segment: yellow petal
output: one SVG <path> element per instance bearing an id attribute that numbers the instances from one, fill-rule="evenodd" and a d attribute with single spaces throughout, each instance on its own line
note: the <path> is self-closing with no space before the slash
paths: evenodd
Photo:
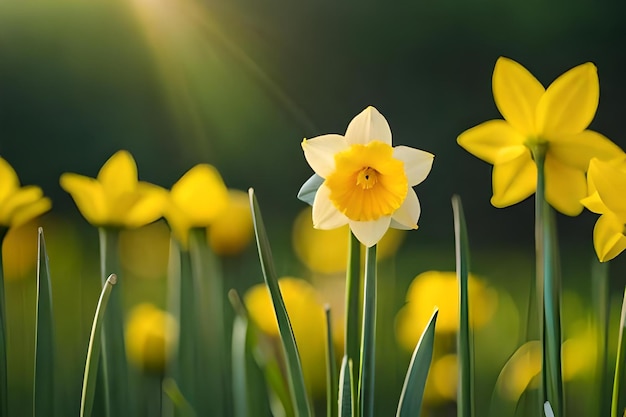
<path id="1" fill-rule="evenodd" d="M 191 226 L 186 215 L 177 205 L 170 201 L 166 208 L 164 213 L 165 217 L 174 237 L 176 238 L 181 245 L 183 250 L 188 249 L 188 239 Z"/>
<path id="2" fill-rule="evenodd" d="M 590 161 L 589 170 L 589 176 L 595 186 L 599 196 L 602 201 L 607 208 L 622 219 L 626 221 L 626 199 L 624 199 L 624 190 L 626 190 L 626 172 L 622 171 L 619 167 L 610 162 L 602 161 L 595 158 Z"/>
<path id="3" fill-rule="evenodd" d="M 18 227 L 24 224 L 46 212 L 50 210 L 52 205 L 51 200 L 46 197 L 42 197 L 28 204 L 19 207 L 19 209 L 15 211 L 14 215 L 12 216 L 12 220 L 11 227 Z"/>
<path id="4" fill-rule="evenodd" d="M 34 186 L 28 186 L 26 187 L 20 188 L 13 193 L 5 200 L 0 208 L 0 223 L 10 226 L 13 222 L 13 218 L 17 212 L 23 207 L 31 204 L 44 197 L 41 188 Z"/>
<path id="5" fill-rule="evenodd" d="M 248 193 L 238 190 L 229 190 L 229 198 L 228 209 L 223 211 L 210 226 L 208 232 L 208 236 L 209 244 L 215 253 L 219 255 L 235 255 L 241 253 L 248 245 L 254 236 L 253 224 Z M 309 216 L 308 222 L 310 227 L 311 220 Z"/>
<path id="6" fill-rule="evenodd" d="M 536 188 L 537 174 L 536 167 L 530 156 L 530 151 L 526 150 L 526 152 L 508 162 L 495 164 L 493 170 L 493 195 L 491 202 L 494 206 L 500 208 L 512 205 L 522 201 L 534 193 Z"/>
<path id="7" fill-rule="evenodd" d="M 546 139 L 550 140 L 555 136 L 560 136 L 581 133 L 591 122 L 597 109 L 599 97 L 599 82 L 595 65 L 591 63 L 585 63 L 568 71 L 555 80 L 548 88 L 538 103 L 536 115 L 538 134 Z"/>
<path id="8" fill-rule="evenodd" d="M 206 227 L 227 207 L 228 199 L 228 191 L 218 171 L 213 166 L 206 164 L 199 164 L 194 167 L 184 174 L 172 188 L 171 193 L 171 197 L 174 202 L 185 214 L 188 218 L 189 223 L 194 227 Z"/>
<path id="9" fill-rule="evenodd" d="M 525 139 L 523 135 L 504 120 L 491 120 L 469 129 L 462 133 L 457 139 L 459 145 L 477 157 L 491 164 L 495 163 L 503 149 L 510 147 L 518 147 L 523 146 Z"/>
<path id="10" fill-rule="evenodd" d="M 531 73 L 518 63 L 508 58 L 500 57 L 496 63 L 494 70 L 492 81 L 494 99 L 499 110 L 503 116 L 513 127 L 524 135 L 530 135 L 535 133 L 535 115 L 536 107 L 545 90 L 541 84 Z"/>
<path id="11" fill-rule="evenodd" d="M 132 193 L 136 187 L 137 181 L 137 166 L 131 154 L 128 151 L 122 150 L 115 153 L 103 166 L 100 170 L 97 178 L 100 183 L 109 201 L 114 201 L 122 195 L 128 193 Z"/>
<path id="12" fill-rule="evenodd" d="M 607 212 L 608 208 L 604 204 L 596 190 L 593 194 L 589 194 L 588 196 L 581 200 L 581 204 L 593 213 L 600 214 Z"/>
<path id="13" fill-rule="evenodd" d="M 583 171 L 587 171 L 590 159 L 594 157 L 604 160 L 608 160 L 620 157 L 624 152 L 614 143 L 600 133 L 590 130 L 586 130 L 573 135 L 562 136 L 555 139 L 551 139 L 548 152 L 554 157 L 565 164 Z"/>
<path id="14" fill-rule="evenodd" d="M 614 258 L 622 252 L 626 247 L 626 238 L 623 233 L 624 231 L 624 223 L 617 217 L 609 213 L 601 216 L 596 223 L 593 234 L 594 246 L 598 257 L 601 262 L 605 262 Z"/>
<path id="15" fill-rule="evenodd" d="M 124 216 L 121 217 L 124 226 L 131 228 L 139 227 L 153 222 L 162 217 L 164 212 L 167 196 L 167 191 L 162 188 L 152 184 L 144 182 L 138 182 L 137 187 L 135 200 L 126 213 L 120 213 Z"/>
<path id="16" fill-rule="evenodd" d="M 580 201 L 587 195 L 587 186 L 584 172 L 566 165 L 557 160 L 548 154 L 545 161 L 545 196 L 548 203 L 558 211 L 569 216 L 576 216 L 582 212 L 583 207 Z"/>
<path id="17" fill-rule="evenodd" d="M 10 164 L 4 159 L 0 157 L 0 204 L 11 194 L 20 186 L 20 182 L 16 173 Z"/>
<path id="18" fill-rule="evenodd" d="M 84 176 L 72 173 L 63 173 L 60 178 L 60 184 L 63 189 L 71 195 L 74 200 L 76 205 L 81 213 L 89 223 L 99 226 L 106 224 L 108 214 L 108 210 L 102 186 L 97 180 Z"/>
<path id="19" fill-rule="evenodd" d="M 391 146 L 392 140 L 391 130 L 387 121 L 381 113 L 373 107 L 369 106 L 352 120 L 348 126 L 345 134 L 345 138 L 349 145 L 356 144 L 360 144 L 364 145 L 372 141 L 377 140 Z"/>

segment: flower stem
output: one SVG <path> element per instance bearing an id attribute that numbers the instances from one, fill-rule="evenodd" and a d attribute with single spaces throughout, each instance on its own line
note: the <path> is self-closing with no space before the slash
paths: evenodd
<path id="1" fill-rule="evenodd" d="M 6 344 L 6 326 L 5 295 L 3 269 L 2 256 L 1 248 L 8 229 L 4 227 L 0 227 L 0 417 L 4 417 L 8 416 L 8 385 L 7 371 Z"/>
<path id="2" fill-rule="evenodd" d="M 345 348 L 344 355 L 353 362 L 352 373 L 352 381 L 359 381 L 360 361 L 361 323 L 360 316 L 362 304 L 360 282 L 360 252 L 361 244 L 351 231 L 349 241 L 348 264 L 346 279 L 346 292 Z M 356 397 L 353 392 L 353 398 L 357 398 Z"/>
<path id="3" fill-rule="evenodd" d="M 376 273 L 377 269 L 376 260 L 376 244 L 373 247 L 367 248 L 365 262 L 364 290 L 363 297 L 363 312 L 361 348 L 361 359 L 360 363 L 361 367 L 359 383 L 359 415 L 366 417 L 374 417 L 375 353 L 376 319 L 376 286 L 377 280 Z"/>
<path id="4" fill-rule="evenodd" d="M 537 281 L 538 296 L 540 300 L 539 328 L 543 351 L 542 396 L 541 407 L 545 401 L 549 401 L 556 416 L 563 415 L 561 359 L 560 304 L 560 283 L 558 276 L 556 253 L 557 247 L 554 214 L 545 197 L 545 164 L 546 146 L 537 145 L 533 150 L 533 155 L 537 168 L 537 184 L 535 206 L 536 214 L 535 225 Z"/>

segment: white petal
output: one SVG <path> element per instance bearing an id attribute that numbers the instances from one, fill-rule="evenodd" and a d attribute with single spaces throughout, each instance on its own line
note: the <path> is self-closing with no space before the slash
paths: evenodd
<path id="1" fill-rule="evenodd" d="M 417 149 L 405 146 L 398 146 L 393 148 L 393 157 L 404 162 L 404 166 L 408 181 L 409 186 L 414 186 L 422 182 L 427 176 L 431 170 L 434 158 L 434 154 Z"/>
<path id="2" fill-rule="evenodd" d="M 348 218 L 335 207 L 329 198 L 330 194 L 330 190 L 325 183 L 320 186 L 317 192 L 313 203 L 312 214 L 314 228 L 326 230 L 334 229 L 342 226 L 348 223 Z"/>
<path id="3" fill-rule="evenodd" d="M 307 161 L 316 174 L 324 178 L 334 171 L 335 167 L 335 163 L 334 154 L 348 148 L 346 140 L 343 136 L 335 134 L 328 134 L 309 139 L 302 140 L 302 147 Z"/>
<path id="4" fill-rule="evenodd" d="M 367 247 L 370 247 L 378 243 L 390 226 L 391 218 L 390 216 L 386 216 L 374 221 L 349 221 L 350 227 L 353 233 L 360 242 Z"/>
<path id="5" fill-rule="evenodd" d="M 421 211 L 420 203 L 414 190 L 410 186 L 407 195 L 403 203 L 392 215 L 392 227 L 403 230 L 408 230 L 417 229 L 417 224 Z"/>
<path id="6" fill-rule="evenodd" d="M 373 140 L 378 140 L 391 145 L 392 141 L 391 131 L 388 123 L 384 116 L 373 107 L 369 106 L 352 120 L 348 126 L 345 136 L 348 144 L 366 144 Z"/>

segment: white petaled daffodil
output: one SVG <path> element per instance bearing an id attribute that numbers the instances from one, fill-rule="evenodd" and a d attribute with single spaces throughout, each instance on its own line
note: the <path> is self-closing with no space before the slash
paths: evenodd
<path id="1" fill-rule="evenodd" d="M 371 105 L 355 117 L 348 126 L 345 135 L 329 134 L 303 140 L 302 146 L 306 160 L 315 172 L 323 181 L 317 190 L 313 202 L 312 219 L 315 228 L 329 230 L 349 224 L 351 231 L 366 248 L 375 245 L 390 227 L 407 230 L 416 229 L 421 210 L 417 196 L 412 187 L 422 182 L 431 170 L 434 154 L 405 146 L 392 147 L 392 134 L 387 120 Z"/>

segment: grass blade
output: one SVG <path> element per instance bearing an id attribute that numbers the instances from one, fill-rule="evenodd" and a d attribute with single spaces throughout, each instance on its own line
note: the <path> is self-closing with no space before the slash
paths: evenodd
<path id="1" fill-rule="evenodd" d="M 618 342 L 613 389 L 611 411 L 611 417 L 619 417 L 620 410 L 624 410 L 626 406 L 626 393 L 621 388 L 624 381 L 624 369 L 626 366 L 626 290 L 625 290 L 622 304 Z"/>
<path id="2" fill-rule="evenodd" d="M 342 361 L 339 379 L 338 406 L 339 417 L 355 417 L 354 400 L 354 386 L 352 376 L 353 372 L 352 371 L 353 364 L 351 359 L 349 359 L 347 355 L 344 355 Z"/>
<path id="3" fill-rule="evenodd" d="M 101 342 L 104 318 L 107 307 L 113 286 L 117 281 L 116 275 L 111 274 L 105 282 L 96 309 L 94 320 L 92 325 L 85 366 L 81 399 L 80 417 L 89 417 L 91 414 L 95 392 L 98 366 L 102 344 Z"/>
<path id="4" fill-rule="evenodd" d="M 232 306 L 236 313 L 233 324 L 233 333 L 231 346 L 232 350 L 233 394 L 234 399 L 233 404 L 234 417 L 248 417 L 250 414 L 248 405 L 249 401 L 247 374 L 247 364 L 248 326 L 248 318 L 239 296 L 235 290 L 231 290 L 228 295 Z"/>
<path id="5" fill-rule="evenodd" d="M 611 412 L 611 402 L 609 396 L 605 394 L 609 392 L 608 371 L 608 359 L 607 354 L 608 348 L 609 326 L 609 311 L 610 307 L 609 294 L 609 262 L 599 262 L 596 256 L 593 256 L 591 283 L 592 287 L 592 321 L 596 334 L 596 342 L 597 362 L 594 380 L 596 400 L 594 404 L 594 409 L 598 416 L 608 416 Z"/>
<path id="6" fill-rule="evenodd" d="M 456 269 L 459 286 L 459 308 L 460 316 L 459 331 L 457 335 L 457 347 L 459 366 L 459 388 L 457 392 L 457 417 L 472 417 L 474 413 L 473 361 L 471 337 L 469 323 L 469 299 L 468 295 L 469 265 L 469 245 L 464 214 L 460 197 L 455 195 L 452 199 L 454 219 L 456 259 Z"/>
<path id="7" fill-rule="evenodd" d="M 0 417 L 8 417 L 8 387 L 6 346 L 6 310 L 5 291 L 2 256 L 2 244 L 9 229 L 0 226 Z"/>
<path id="8" fill-rule="evenodd" d="M 353 383 L 360 380 L 360 368 L 361 318 L 362 306 L 363 302 L 362 298 L 360 268 L 361 268 L 361 259 L 360 254 L 361 244 L 350 230 L 348 258 L 348 266 L 346 276 L 346 312 L 345 331 L 344 335 L 345 339 L 345 349 L 344 353 L 352 363 L 352 375 L 351 379 Z"/>
<path id="9" fill-rule="evenodd" d="M 287 376 L 297 417 L 312 417 L 312 410 L 306 392 L 300 359 L 291 325 L 279 287 L 277 275 L 274 266 L 270 247 L 261 215 L 259 206 L 252 188 L 249 192 L 252 215 L 259 255 L 264 278 L 270 293 L 278 324 L 280 336 L 286 359 Z"/>
<path id="10" fill-rule="evenodd" d="M 415 417 L 420 415 L 424 390 L 432 358 L 434 343 L 436 319 L 439 311 L 435 309 L 414 350 L 407 372 L 401 393 L 396 417 Z"/>
<path id="11" fill-rule="evenodd" d="M 376 327 L 376 288 L 377 282 L 376 245 L 366 249 L 366 253 L 363 298 L 363 316 L 361 338 L 361 353 L 359 387 L 358 397 L 359 401 L 358 415 L 366 417 L 374 417 L 375 379 L 375 349 Z"/>
<path id="12" fill-rule="evenodd" d="M 547 400 L 544 404 L 544 412 L 546 417 L 555 417 L 552 409 L 549 402 Z"/>
<path id="13" fill-rule="evenodd" d="M 33 397 L 34 417 L 46 417 L 54 414 L 55 406 L 54 361 L 54 349 L 52 300 L 48 258 L 43 231 L 41 226 L 38 230 L 38 252 L 35 333 L 34 384 Z"/>
<path id="14" fill-rule="evenodd" d="M 192 407 L 181 392 L 178 387 L 175 381 L 170 378 L 167 378 L 163 381 L 162 388 L 165 394 L 169 399 L 173 405 L 176 411 L 175 415 L 179 417 L 197 417 Z"/>
<path id="15" fill-rule="evenodd" d="M 326 327 L 326 349 L 327 381 L 327 417 L 337 417 L 338 391 L 337 367 L 336 366 L 334 344 L 333 346 L 332 327 L 330 306 L 326 305 L 325 307 Z"/>

